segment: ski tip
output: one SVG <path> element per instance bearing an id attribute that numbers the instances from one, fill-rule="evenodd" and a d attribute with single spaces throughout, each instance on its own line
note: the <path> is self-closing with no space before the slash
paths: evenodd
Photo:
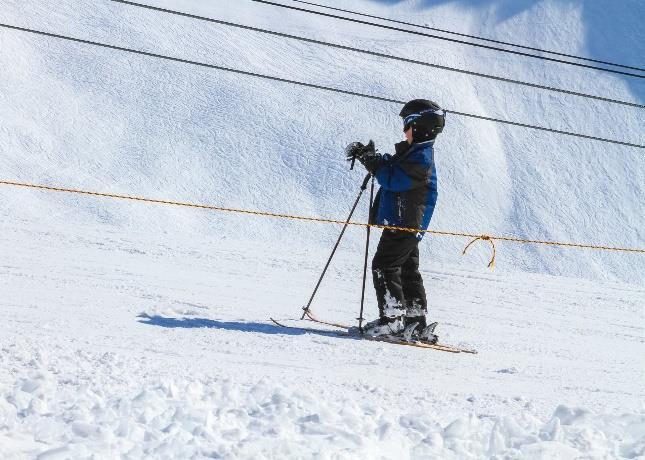
<path id="1" fill-rule="evenodd" d="M 275 324 L 281 327 L 287 328 L 285 327 L 288 327 L 283 324 L 274 319 L 275 318 L 269 317 L 270 320 Z"/>

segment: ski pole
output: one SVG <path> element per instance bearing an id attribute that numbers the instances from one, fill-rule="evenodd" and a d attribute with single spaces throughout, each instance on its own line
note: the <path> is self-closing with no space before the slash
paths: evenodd
<path id="1" fill-rule="evenodd" d="M 359 330 L 360 334 L 363 334 L 363 328 L 362 328 L 364 304 L 366 279 L 368 258 L 370 239 L 371 226 L 370 228 L 369 224 L 366 228 L 366 240 L 364 262 L 361 299 L 359 317 L 357 318 L 359 322 Z M 373 204 L 374 186 L 374 175 L 371 179 L 371 184 L 369 204 L 369 211 L 368 216 L 371 217 L 371 213 Z"/>
<path id="2" fill-rule="evenodd" d="M 336 251 L 354 212 L 363 193 L 366 190 L 368 182 L 372 174 L 368 173 L 365 177 L 360 189 L 360 191 L 355 201 L 348 217 L 345 222 L 340 234 L 335 244 L 324 268 L 307 304 L 303 309 L 304 310 L 301 319 L 304 319 L 307 313 L 321 283 Z"/>

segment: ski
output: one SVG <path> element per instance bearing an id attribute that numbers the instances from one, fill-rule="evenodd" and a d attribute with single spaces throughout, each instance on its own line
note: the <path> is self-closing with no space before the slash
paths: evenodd
<path id="1" fill-rule="evenodd" d="M 335 323 L 328 322 L 320 319 L 316 317 L 312 314 L 310 310 L 306 309 L 304 315 L 310 320 L 314 322 L 330 326 L 348 330 L 351 329 L 351 326 Z"/>
<path id="2" fill-rule="evenodd" d="M 276 325 L 283 328 L 288 329 L 294 329 L 306 332 L 310 332 L 314 333 L 330 335 L 341 336 L 347 336 L 351 335 L 345 330 L 338 330 L 320 329 L 301 326 L 295 326 L 287 325 L 275 319 L 270 317 L 269 319 Z"/>
<path id="3" fill-rule="evenodd" d="M 421 341 L 409 342 L 393 339 L 386 340 L 392 343 L 402 342 L 400 344 L 408 344 L 412 343 L 417 344 L 422 344 L 429 347 L 445 351 L 459 353 L 457 352 L 472 354 L 477 354 L 477 350 L 459 347 L 438 343 L 433 344 Z M 348 331 L 352 328 L 349 326 L 322 320 L 315 316 L 309 309 L 305 310 L 305 315 L 309 320 L 317 323 L 342 329 Z M 376 340 L 379 338 L 363 336 L 367 339 Z"/>
<path id="4" fill-rule="evenodd" d="M 269 318 L 273 323 L 283 328 L 321 334 L 334 335 L 341 337 L 350 337 L 355 339 L 389 343 L 399 345 L 411 346 L 419 348 L 433 349 L 453 353 L 476 353 L 476 351 L 464 349 L 447 345 L 426 343 L 418 341 L 410 342 L 388 337 L 373 337 L 366 335 L 362 335 L 351 333 L 348 328 L 337 324 L 314 320 L 310 318 L 311 321 L 339 328 L 341 330 L 332 330 L 318 329 L 301 326 L 293 326 L 284 324 L 272 318 Z"/>

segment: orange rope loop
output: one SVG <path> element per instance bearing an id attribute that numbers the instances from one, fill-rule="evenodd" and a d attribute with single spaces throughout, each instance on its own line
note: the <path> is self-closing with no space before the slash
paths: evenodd
<path id="1" fill-rule="evenodd" d="M 477 240 L 488 241 L 492 248 L 492 256 L 488 264 L 488 268 L 494 268 L 494 266 L 496 255 L 496 247 L 493 238 L 487 235 L 480 235 L 470 241 L 466 246 L 462 252 L 462 255 L 465 255 L 470 246 L 474 244 Z"/>

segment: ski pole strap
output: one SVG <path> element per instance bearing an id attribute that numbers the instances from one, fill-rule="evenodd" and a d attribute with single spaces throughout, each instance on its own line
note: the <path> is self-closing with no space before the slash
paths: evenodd
<path id="1" fill-rule="evenodd" d="M 480 235 L 470 241 L 466 246 L 462 252 L 462 255 L 465 255 L 470 246 L 474 244 L 477 240 L 488 241 L 492 248 L 492 256 L 488 264 L 488 268 L 494 268 L 494 266 L 496 255 L 496 247 L 494 241 L 490 236 L 486 235 Z"/>

